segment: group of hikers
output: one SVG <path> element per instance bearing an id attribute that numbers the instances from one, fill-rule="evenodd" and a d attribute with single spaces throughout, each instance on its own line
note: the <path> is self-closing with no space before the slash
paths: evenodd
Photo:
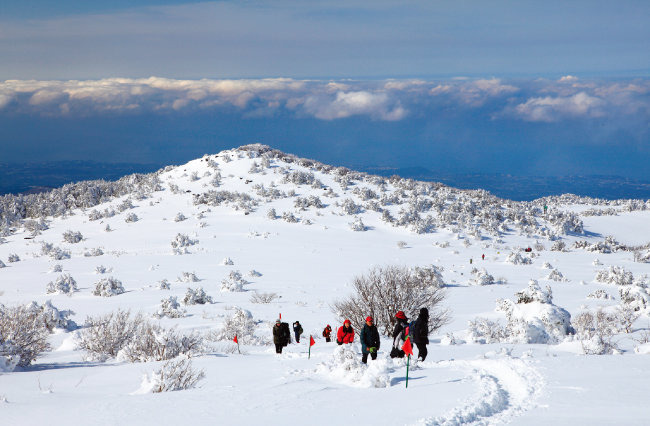
<path id="1" fill-rule="evenodd" d="M 418 356 L 423 362 L 426 358 L 428 352 L 426 346 L 429 342 L 428 335 L 429 313 L 427 308 L 421 308 L 418 316 L 415 321 L 410 322 L 403 311 L 398 311 L 395 316 L 396 323 L 392 333 L 393 343 L 390 353 L 391 358 L 403 358 L 405 354 L 402 348 L 407 338 L 418 347 Z M 381 343 L 378 330 L 374 323 L 372 316 L 368 316 L 359 336 L 362 348 L 362 362 L 367 363 L 368 355 L 375 361 Z M 278 319 L 273 328 L 273 338 L 277 353 L 282 353 L 282 348 L 290 343 L 290 335 L 289 324 Z M 354 341 L 355 333 L 350 320 L 346 319 L 336 334 L 336 341 L 338 345 L 349 344 Z M 296 342 L 300 343 L 300 336 L 303 332 L 302 326 L 298 320 L 292 324 Z M 332 327 L 328 324 L 321 333 L 327 342 L 331 342 Z"/>

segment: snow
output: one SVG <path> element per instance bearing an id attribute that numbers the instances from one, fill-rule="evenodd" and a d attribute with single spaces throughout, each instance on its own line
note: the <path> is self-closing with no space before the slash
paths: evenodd
<path id="1" fill-rule="evenodd" d="M 552 210 L 574 214 L 583 221 L 585 233 L 553 234 L 566 243 L 566 251 L 552 251 L 548 232 L 561 228 L 535 215 L 539 228 L 513 221 L 497 235 L 472 230 L 478 223 L 427 226 L 426 215 L 436 218 L 435 207 L 420 212 L 419 225 L 394 226 L 365 203 L 374 195 L 393 194 L 401 190 L 386 178 L 383 185 L 317 169 L 312 163 L 274 158 L 267 162 L 242 150 L 230 150 L 161 171 L 162 190 L 143 196 L 129 195 L 61 217 L 47 217 L 48 227 L 30 240 L 31 232 L 18 225 L 0 246 L 0 302 L 6 306 L 50 303 L 60 311 L 72 311 L 71 320 L 82 326 L 86 318 L 125 309 L 140 313 L 164 327 L 207 335 L 205 353 L 192 357 L 193 367 L 206 373 L 194 389 L 150 394 L 155 374 L 165 362 L 87 361 L 86 353 L 76 348 L 75 331 L 56 328 L 49 338 L 52 349 L 27 367 L 15 369 L 10 360 L 0 355 L 0 411 L 3 424 L 114 424 L 194 424 L 400 424 L 445 425 L 508 423 L 526 425 L 571 424 L 648 424 L 647 393 L 650 388 L 648 311 L 642 308 L 631 332 L 615 335 L 620 355 L 584 355 L 580 341 L 570 334 L 554 333 L 554 344 L 500 342 L 481 345 L 466 339 L 469 321 L 482 317 L 506 326 L 506 313 L 497 309 L 497 299 L 511 300 L 515 318 L 548 329 L 554 318 L 620 304 L 619 285 L 596 281 L 597 272 L 613 267 L 623 268 L 635 277 L 634 292 L 643 293 L 650 264 L 635 262 L 632 250 L 597 253 L 573 246 L 576 241 L 601 242 L 611 235 L 621 244 L 641 245 L 650 243 L 650 211 L 613 204 L 617 215 L 581 216 L 582 211 L 605 208 L 596 200 L 591 204 L 546 201 Z M 410 360 L 408 389 L 405 382 L 407 360 L 388 358 L 391 340 L 384 336 L 377 360 L 362 365 L 359 340 L 349 345 L 327 344 L 320 334 L 327 323 L 336 330 L 341 323 L 329 306 L 352 291 L 351 280 L 378 265 L 441 266 L 447 294 L 443 305 L 452 311 L 450 323 L 431 334 L 427 361 Z M 290 343 L 279 356 L 271 342 L 271 327 L 280 314 L 285 322 L 301 321 L 305 331 L 300 344 Z M 189 288 L 204 290 L 213 303 L 183 305 L 185 316 L 155 318 L 163 300 L 183 300 Z M 526 291 L 531 279 L 552 290 L 552 303 L 516 304 L 516 293 Z M 108 297 L 93 296 L 99 266 L 122 284 L 125 292 Z M 196 196 L 212 190 L 248 194 L 257 204 L 243 198 L 210 205 L 194 203 Z M 47 293 L 47 285 L 64 274 L 75 280 L 77 292 Z M 409 202 L 402 195 L 383 207 L 396 219 Z M 474 194 L 442 187 L 448 200 L 466 200 Z M 476 285 L 474 268 L 495 278 L 491 285 Z M 91 212 L 113 208 L 116 214 L 90 220 Z M 550 280 L 546 262 L 563 275 L 564 281 Z M 84 239 L 73 243 L 65 240 L 65 232 L 80 233 Z M 587 297 L 603 289 L 611 299 Z M 239 332 L 239 349 L 227 331 Z M 350 223 L 363 224 L 364 233 L 351 229 Z M 263 185 L 267 195 L 260 196 L 253 185 Z M 217 171 L 210 163 L 218 165 L 219 187 L 213 185 Z M 272 188 L 285 194 L 277 199 L 270 195 Z M 252 296 L 276 293 L 265 301 Z M 298 220 L 294 223 L 281 218 L 290 214 Z M 525 254 L 524 247 L 544 246 Z M 308 350 L 309 334 L 317 343 Z M 500 201 L 505 212 L 511 202 Z M 7 261 L 15 253 L 21 261 Z M 71 256 L 50 256 L 68 251 Z M 266 214 L 273 207 L 274 219 Z"/>

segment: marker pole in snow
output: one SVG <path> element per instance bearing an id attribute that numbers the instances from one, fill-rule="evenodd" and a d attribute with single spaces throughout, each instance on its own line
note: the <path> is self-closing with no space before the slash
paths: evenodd
<path id="1" fill-rule="evenodd" d="M 412 356 L 408 355 L 407 361 L 406 378 L 406 388 L 408 388 L 408 375 L 409 371 L 410 357 Z"/>

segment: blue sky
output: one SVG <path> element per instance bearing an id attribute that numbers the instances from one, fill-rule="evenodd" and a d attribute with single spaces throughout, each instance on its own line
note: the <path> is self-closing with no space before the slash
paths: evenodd
<path id="1" fill-rule="evenodd" d="M 158 0 L 109 2 L 24 0 L 0 3 L 0 162 L 78 159 L 173 163 L 254 141 L 333 164 L 368 166 L 425 167 L 442 171 L 564 175 L 581 173 L 612 174 L 650 179 L 650 66 L 650 1 L 639 1 L 358 1 L 307 2 L 298 0 L 197 2 Z"/>

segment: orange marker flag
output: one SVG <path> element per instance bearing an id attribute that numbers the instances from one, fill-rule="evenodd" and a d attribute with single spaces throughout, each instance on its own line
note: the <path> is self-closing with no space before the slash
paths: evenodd
<path id="1" fill-rule="evenodd" d="M 237 335 L 235 335 L 233 341 L 238 344 L 238 340 Z"/>
<path id="2" fill-rule="evenodd" d="M 310 346 L 313 346 L 315 343 L 315 341 L 311 335 L 310 336 Z"/>
<path id="3" fill-rule="evenodd" d="M 413 353 L 412 346 L 410 342 L 410 338 L 407 338 L 403 346 L 402 345 L 402 350 L 408 355 L 413 355 Z"/>

